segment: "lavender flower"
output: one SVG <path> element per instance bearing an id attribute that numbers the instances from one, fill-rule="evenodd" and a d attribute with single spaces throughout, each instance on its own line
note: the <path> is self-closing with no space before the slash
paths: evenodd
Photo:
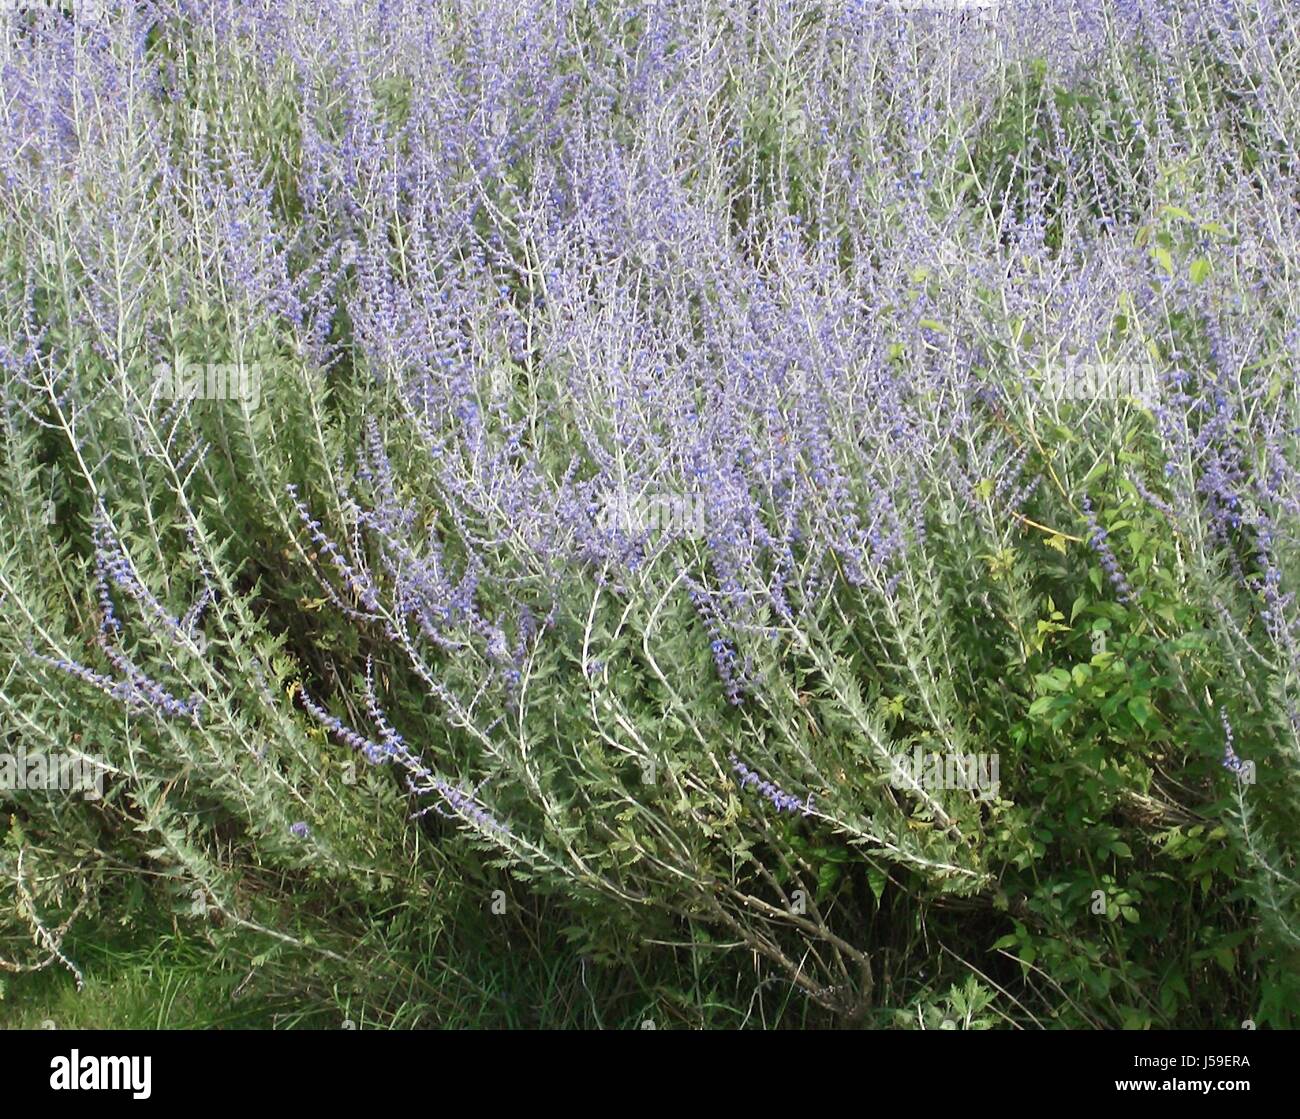
<path id="1" fill-rule="evenodd" d="M 1107 532 L 1099 523 L 1093 512 L 1090 502 L 1086 495 L 1080 499 L 1084 514 L 1090 529 L 1089 543 L 1099 557 L 1102 567 L 1115 590 L 1118 601 L 1127 605 L 1131 599 L 1131 589 L 1125 578 L 1117 560 L 1107 541 Z"/>
<path id="2" fill-rule="evenodd" d="M 813 812 L 813 798 L 810 794 L 806 802 L 785 792 L 771 782 L 763 779 L 733 753 L 730 757 L 733 771 L 740 777 L 741 789 L 753 786 L 767 799 L 773 804 L 777 812 L 787 811 L 792 812 L 802 809 L 803 815 L 808 816 Z"/>
<path id="3" fill-rule="evenodd" d="M 1240 758 L 1235 751 L 1233 732 L 1226 711 L 1222 709 L 1220 713 L 1225 735 L 1225 744 L 1222 765 L 1239 776 L 1246 774 L 1250 771 L 1249 767 L 1253 764 Z"/>
<path id="4" fill-rule="evenodd" d="M 442 815 L 466 820 L 483 832 L 510 835 L 510 829 L 477 801 L 477 789 L 472 792 L 451 784 L 435 774 L 410 751 L 400 734 L 389 724 L 374 695 L 371 667 L 367 665 L 367 707 L 380 732 L 381 744 L 366 738 L 323 709 L 304 690 L 299 692 L 300 701 L 307 712 L 342 741 L 362 754 L 369 763 L 378 765 L 395 762 L 405 770 L 407 786 L 417 796 L 436 792 L 442 802 L 415 813 L 416 818 L 433 809 Z"/>

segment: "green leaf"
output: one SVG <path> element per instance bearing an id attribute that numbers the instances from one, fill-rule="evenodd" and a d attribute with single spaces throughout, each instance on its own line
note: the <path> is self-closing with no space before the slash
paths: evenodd
<path id="1" fill-rule="evenodd" d="M 825 897 L 835 886 L 838 882 L 842 873 L 840 867 L 834 863 L 824 863 L 818 868 L 817 893 L 819 898 Z"/>
<path id="2" fill-rule="evenodd" d="M 1037 689 L 1041 692 L 1063 692 L 1070 686 L 1071 678 L 1070 673 L 1061 668 L 1054 668 L 1049 673 L 1036 675 L 1035 682 Z"/>
<path id="3" fill-rule="evenodd" d="M 867 869 L 867 877 L 868 883 L 877 901 L 881 900 L 887 879 L 885 873 L 874 866 Z"/>
<path id="4" fill-rule="evenodd" d="M 1128 701 L 1126 706 L 1129 713 L 1139 725 L 1144 728 L 1154 713 L 1153 709 L 1149 701 L 1143 696 L 1135 696 Z"/>

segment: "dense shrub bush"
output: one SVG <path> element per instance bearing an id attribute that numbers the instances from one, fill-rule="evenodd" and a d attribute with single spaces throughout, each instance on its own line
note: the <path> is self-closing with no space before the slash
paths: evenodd
<path id="1" fill-rule="evenodd" d="M 162 0 L 6 14 L 0 49 L 0 392 L 0 696 L 8 751 L 94 758 L 104 771 L 102 797 L 31 787 L 1 791 L 2 966 L 82 972 L 73 947 L 163 910 L 230 973 L 388 1023 L 501 1022 L 576 1024 L 818 1022 L 927 1028 L 1293 1025 L 1300 945 L 1296 556 L 1300 485 L 1297 445 L 1297 15 L 1290 4 L 1025 2 L 976 13 L 851 2 L 677 4 Z"/>

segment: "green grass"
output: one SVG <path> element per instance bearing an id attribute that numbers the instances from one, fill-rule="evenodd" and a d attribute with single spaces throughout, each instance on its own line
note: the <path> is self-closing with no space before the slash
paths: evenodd
<path id="1" fill-rule="evenodd" d="M 323 981 L 310 959 L 250 933 L 215 941 L 172 924 L 166 914 L 151 911 L 109 934 L 100 922 L 80 922 L 64 942 L 63 951 L 81 970 L 85 980 L 79 992 L 72 972 L 56 964 L 37 972 L 0 976 L 0 1028 L 90 1030 L 221 1029 L 293 1029 L 386 1028 L 523 1029 L 600 1028 L 733 1028 L 743 1024 L 794 1027 L 811 1025 L 808 1008 L 779 983 L 742 990 L 717 954 L 679 952 L 671 966 L 645 948 L 638 958 L 606 965 L 578 954 L 558 936 L 553 944 L 539 939 L 540 930 L 560 925 L 539 915 L 507 922 L 463 922 L 455 945 L 430 936 L 419 943 L 400 925 L 391 944 L 377 933 L 358 944 L 356 953 L 373 985 L 345 989 L 335 968 Z"/>
<path id="2" fill-rule="evenodd" d="M 210 952 L 193 939 L 167 930 L 154 939 L 122 944 L 68 943 L 66 952 L 81 965 L 85 979 L 80 992 L 70 971 L 56 967 L 4 979 L 0 1004 L 0 1027 L 8 1029 L 118 1029 L 123 1030 L 271 1028 L 294 1011 L 288 1000 L 255 992 L 244 996 L 238 990 L 245 976 L 215 966 Z"/>

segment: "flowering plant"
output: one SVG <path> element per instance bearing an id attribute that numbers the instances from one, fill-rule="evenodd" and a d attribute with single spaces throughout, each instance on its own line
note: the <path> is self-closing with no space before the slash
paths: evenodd
<path id="1" fill-rule="evenodd" d="M 647 952 L 675 991 L 705 958 L 720 990 L 795 990 L 810 1013 L 843 1022 L 913 1023 L 960 997 L 1004 1024 L 1170 1025 L 1292 1021 L 1300 930 L 1300 652 L 1297 239 L 1299 23 L 1294 5 L 1182 0 L 929 4 L 425 0 L 102 0 L 91 20 L 54 8 L 0 16 L 0 703 L 5 731 L 38 747 L 91 735 L 110 769 L 101 803 L 23 790 L 0 844 L 0 875 L 23 886 L 60 880 L 0 937 L 13 970 L 72 955 L 16 956 L 36 927 L 92 928 L 101 884 L 133 865 L 222 916 L 230 946 L 261 960 L 267 939 L 374 994 L 376 940 L 421 971 L 438 935 L 456 960 L 479 960 L 485 897 L 514 900 L 507 939 L 627 969 Z M 992 759 L 996 790 L 929 778 L 913 757 Z M 1052 371 L 1073 363 L 1143 372 L 1062 394 Z M 208 370 L 203 391 L 176 391 L 180 370 Z M 428 913 L 391 934 L 380 912 Z M 1242 782 L 1233 737 L 1259 778 Z M 1197 927 L 1176 951 L 1164 932 Z"/>

